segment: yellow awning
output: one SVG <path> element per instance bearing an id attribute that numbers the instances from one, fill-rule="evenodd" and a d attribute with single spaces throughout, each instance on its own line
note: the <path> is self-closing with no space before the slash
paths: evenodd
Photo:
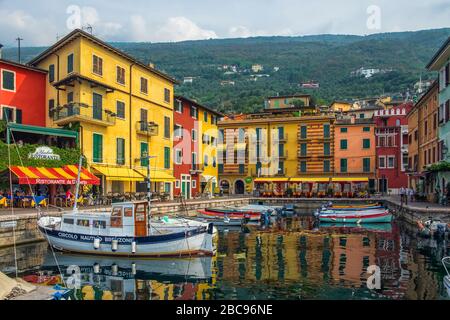
<path id="1" fill-rule="evenodd" d="M 329 178 L 325 177 L 295 177 L 290 179 L 290 182 L 329 182 Z"/>
<path id="2" fill-rule="evenodd" d="M 132 169 L 123 167 L 98 166 L 94 165 L 90 167 L 99 172 L 106 177 L 106 180 L 111 181 L 144 181 L 145 177 L 141 174 Z"/>
<path id="3" fill-rule="evenodd" d="M 278 182 L 288 182 L 289 178 L 283 178 L 279 177 L 281 178 L 255 178 L 254 181 L 256 183 L 261 183 Z"/>
<path id="4" fill-rule="evenodd" d="M 150 181 L 153 182 L 171 182 L 175 181 L 175 177 L 163 171 L 158 170 L 154 170 L 150 169 Z M 147 170 L 143 169 L 136 169 L 136 171 L 137 171 L 144 176 L 147 177 Z"/>
<path id="5" fill-rule="evenodd" d="M 369 180 L 369 178 L 367 177 L 335 177 L 337 178 L 332 178 L 332 182 L 368 182 Z"/>

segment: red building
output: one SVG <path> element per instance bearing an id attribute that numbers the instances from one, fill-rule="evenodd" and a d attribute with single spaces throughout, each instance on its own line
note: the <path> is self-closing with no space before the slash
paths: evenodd
<path id="1" fill-rule="evenodd" d="M 388 109 L 383 109 L 375 111 L 374 115 L 374 119 L 376 126 L 375 132 L 376 148 L 376 170 L 378 182 L 378 188 L 379 192 L 390 192 L 394 194 L 398 194 L 400 187 L 408 187 L 408 179 L 406 172 L 408 161 L 408 122 L 406 116 L 413 106 L 413 103 L 404 103 Z"/>
<path id="2" fill-rule="evenodd" d="M 28 125 L 42 126 L 45 127 L 46 123 L 45 107 L 46 99 L 46 79 L 47 71 L 21 64 L 1 59 L 0 60 L 0 119 L 8 118 L 8 122 L 22 123 Z"/>
<path id="3" fill-rule="evenodd" d="M 218 177 L 217 154 L 216 155 L 218 133 L 217 126 L 218 119 L 224 115 L 185 97 L 177 96 L 174 100 L 174 163 L 174 174 L 175 178 L 174 195 L 182 195 L 188 199 L 201 193 L 212 192 L 217 184 Z"/>

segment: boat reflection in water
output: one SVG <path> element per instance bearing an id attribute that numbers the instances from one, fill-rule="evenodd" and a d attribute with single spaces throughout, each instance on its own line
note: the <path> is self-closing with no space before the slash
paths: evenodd
<path id="1" fill-rule="evenodd" d="M 208 291 L 213 283 L 213 256 L 203 257 L 172 259 L 138 259 L 116 258 L 56 253 L 55 257 L 49 253 L 40 269 L 41 273 L 58 275 L 60 269 L 66 285 L 74 285 L 79 278 L 78 284 L 72 295 L 72 299 L 97 300 L 104 300 L 111 299 L 115 300 L 156 299 L 181 299 L 185 300 L 194 299 L 209 299 Z"/>

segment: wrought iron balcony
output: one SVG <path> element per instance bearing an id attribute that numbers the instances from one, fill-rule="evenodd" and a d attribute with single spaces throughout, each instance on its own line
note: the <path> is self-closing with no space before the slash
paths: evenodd
<path id="1" fill-rule="evenodd" d="M 204 171 L 203 167 L 198 164 L 193 164 L 191 165 L 190 174 L 198 174 L 203 172 Z"/>
<path id="2" fill-rule="evenodd" d="M 97 107 L 90 106 L 83 103 L 74 102 L 61 106 L 59 106 L 50 111 L 54 122 L 58 125 L 65 125 L 69 123 L 78 122 L 85 122 L 94 124 L 102 126 L 110 126 L 115 125 L 116 119 L 116 114 L 109 110 L 105 110 L 101 108 Z"/>
<path id="3" fill-rule="evenodd" d="M 158 128 L 159 128 L 158 124 L 157 124 L 153 122 L 141 121 L 137 121 L 136 124 L 136 130 L 137 134 L 139 134 L 147 136 L 154 136 L 158 135 Z"/>

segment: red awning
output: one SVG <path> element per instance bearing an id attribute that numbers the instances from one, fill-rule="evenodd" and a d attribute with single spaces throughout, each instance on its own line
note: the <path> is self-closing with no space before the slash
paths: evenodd
<path id="1" fill-rule="evenodd" d="M 10 166 L 10 170 L 16 175 L 19 181 L 19 184 L 57 184 L 72 185 L 76 184 L 78 171 L 78 167 L 74 165 L 68 165 L 61 168 L 28 167 L 20 166 Z M 82 168 L 80 174 L 80 184 L 85 185 L 89 184 L 92 185 L 99 185 L 101 180 L 84 168 Z"/>

